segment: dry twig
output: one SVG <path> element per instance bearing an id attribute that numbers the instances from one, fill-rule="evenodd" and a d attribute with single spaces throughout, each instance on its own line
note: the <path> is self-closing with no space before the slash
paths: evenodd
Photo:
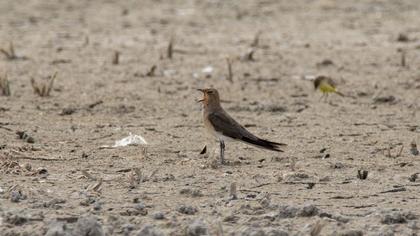
<path id="1" fill-rule="evenodd" d="M 93 190 L 95 192 L 99 192 L 97 193 L 101 192 L 101 187 L 103 182 L 102 178 L 100 179 L 99 180 L 97 184 L 96 182 L 96 184 L 92 186 L 91 190 Z"/>
<path id="2" fill-rule="evenodd" d="M 120 52 L 119 51 L 115 51 L 113 57 L 112 64 L 116 65 L 120 64 L 119 63 Z"/>
<path id="3" fill-rule="evenodd" d="M 167 53 L 167 58 L 172 59 L 173 55 L 173 50 L 174 39 L 173 35 L 170 39 L 169 44 L 168 42 Z"/>
<path id="4" fill-rule="evenodd" d="M 228 71 L 227 80 L 231 82 L 232 84 L 233 82 L 233 73 L 232 64 L 233 62 L 231 58 L 229 57 L 226 58 L 227 63 L 227 67 Z"/>
<path id="5" fill-rule="evenodd" d="M 403 50 L 401 52 L 401 65 L 402 67 L 406 67 L 406 52 L 407 51 Z"/>
<path id="6" fill-rule="evenodd" d="M 230 191 L 229 196 L 231 200 L 236 200 L 237 198 L 237 190 L 236 183 L 231 183 L 230 187 Z"/>
<path id="7" fill-rule="evenodd" d="M 146 74 L 146 76 L 150 76 L 151 77 L 155 76 L 155 72 L 157 67 L 156 65 L 153 65 Z"/>
<path id="8" fill-rule="evenodd" d="M 251 44 L 252 47 L 258 47 L 259 43 L 260 36 L 262 32 L 260 31 L 258 31 L 255 35 L 252 43 Z"/>

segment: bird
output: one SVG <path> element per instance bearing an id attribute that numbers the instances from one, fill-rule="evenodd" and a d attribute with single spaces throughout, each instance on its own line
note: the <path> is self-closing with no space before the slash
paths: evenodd
<path id="1" fill-rule="evenodd" d="M 222 108 L 218 91 L 213 88 L 209 88 L 205 89 L 197 89 L 203 93 L 203 97 L 200 101 L 203 105 L 203 117 L 204 125 L 207 131 L 216 138 L 220 145 L 220 163 L 225 164 L 224 154 L 225 148 L 225 141 L 235 140 L 243 142 L 247 144 L 272 151 L 283 152 L 283 150 L 279 148 L 287 145 L 283 143 L 269 141 L 258 137 L 250 132 L 236 121 Z"/>
<path id="2" fill-rule="evenodd" d="M 324 96 L 328 97 L 328 94 L 331 93 L 335 93 L 339 95 L 340 96 L 344 97 L 345 95 L 339 91 L 338 91 L 336 87 L 336 83 L 329 77 L 321 75 L 321 76 L 316 77 L 313 83 L 314 83 L 314 88 L 315 90 L 319 89 L 323 94 L 321 98 L 321 100 Z"/>

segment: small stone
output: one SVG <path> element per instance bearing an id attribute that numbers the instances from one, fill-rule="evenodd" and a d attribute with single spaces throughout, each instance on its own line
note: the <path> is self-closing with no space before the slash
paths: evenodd
<path id="1" fill-rule="evenodd" d="M 60 114 L 60 115 L 64 116 L 65 115 L 70 115 L 76 112 L 76 109 L 74 108 L 68 107 L 70 108 L 64 108 Z"/>
<path id="2" fill-rule="evenodd" d="M 191 193 L 191 189 L 187 188 L 183 188 L 185 189 L 181 189 L 179 193 L 185 195 L 190 194 Z"/>
<path id="3" fill-rule="evenodd" d="M 200 197 L 204 195 L 202 193 L 201 190 L 197 189 L 194 189 L 191 193 L 191 196 L 194 197 Z"/>
<path id="4" fill-rule="evenodd" d="M 413 141 L 410 145 L 410 150 L 411 154 L 415 156 L 419 155 L 419 150 L 417 148 L 417 144 Z"/>
<path id="5" fill-rule="evenodd" d="M 146 207 L 143 203 L 139 203 L 135 205 L 134 208 L 136 211 L 136 215 L 142 215 L 144 216 L 148 214 L 148 211 Z"/>
<path id="6" fill-rule="evenodd" d="M 336 169 L 343 169 L 345 167 L 343 163 L 339 162 L 335 162 L 337 163 L 331 165 L 331 168 Z"/>
<path id="7" fill-rule="evenodd" d="M 102 209 L 102 203 L 98 202 L 95 202 L 93 205 L 93 209 L 96 211 L 98 211 Z"/>
<path id="8" fill-rule="evenodd" d="M 48 170 L 44 168 L 39 168 L 35 171 L 40 175 L 42 175 L 46 177 L 48 174 Z"/>
<path id="9" fill-rule="evenodd" d="M 199 211 L 194 207 L 190 206 L 181 205 L 181 206 L 177 208 L 177 211 L 183 214 L 192 215 L 193 215 L 197 212 Z"/>
<path id="10" fill-rule="evenodd" d="M 418 174 L 420 173 L 415 173 L 411 175 L 410 174 L 409 181 L 411 182 L 415 182 L 418 178 Z"/>
<path id="11" fill-rule="evenodd" d="M 157 212 L 153 214 L 153 219 L 157 220 L 161 220 L 165 219 L 165 217 L 164 213 L 160 212 Z"/>

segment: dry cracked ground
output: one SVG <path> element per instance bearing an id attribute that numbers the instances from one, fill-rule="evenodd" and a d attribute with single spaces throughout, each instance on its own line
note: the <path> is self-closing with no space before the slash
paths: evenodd
<path id="1" fill-rule="evenodd" d="M 280 1 L 164 0 L 121 1 L 113 0 L 2 0 L 0 4 L 0 76 L 4 82 L 0 105 L 0 235 L 273 235 L 417 235 L 420 213 L 419 155 L 415 146 L 420 140 L 420 3 L 415 0 L 398 1 L 370 0 L 343 1 L 321 0 Z M 217 144 L 204 133 L 197 88 L 212 87 L 219 89 L 226 110 L 253 133 L 268 139 L 289 144 L 284 153 L 269 152 L 239 143 L 227 143 L 228 165 L 217 165 Z M 320 74 L 334 78 L 345 98 L 333 94 L 325 101 L 313 88 L 311 80 Z M 147 145 L 113 147 L 115 142 L 131 134 L 143 136 Z M 48 97 L 48 78 L 57 73 Z M 6 97 L 5 78 L 7 73 L 11 95 Z M 206 144 L 207 153 L 199 154 Z"/>

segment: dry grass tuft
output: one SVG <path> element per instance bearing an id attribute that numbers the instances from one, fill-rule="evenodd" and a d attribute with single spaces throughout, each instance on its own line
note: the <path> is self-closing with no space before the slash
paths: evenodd
<path id="1" fill-rule="evenodd" d="M 15 53 L 14 47 L 12 42 L 10 42 L 9 48 L 8 52 L 6 49 L 0 48 L 0 52 L 4 54 L 8 60 L 14 60 L 18 58 Z"/>
<path id="2" fill-rule="evenodd" d="M 6 73 L 5 74 L 2 78 L 0 75 L 0 88 L 2 95 L 6 96 L 10 96 L 11 94 L 10 88 L 10 84 Z"/>
<path id="3" fill-rule="evenodd" d="M 20 56 L 16 55 L 14 47 L 12 42 L 10 42 L 8 50 L 1 48 L 0 49 L 0 53 L 1 53 L 9 60 L 17 60 L 19 59 L 24 60 L 28 59 L 28 58 L 24 56 Z"/>
<path id="4" fill-rule="evenodd" d="M 46 82 L 40 83 L 36 82 L 34 78 L 31 78 L 31 84 L 35 93 L 42 97 L 45 97 L 50 96 L 50 93 L 53 87 L 54 81 L 56 79 L 57 73 L 56 71 L 52 76 L 50 76 Z"/>

